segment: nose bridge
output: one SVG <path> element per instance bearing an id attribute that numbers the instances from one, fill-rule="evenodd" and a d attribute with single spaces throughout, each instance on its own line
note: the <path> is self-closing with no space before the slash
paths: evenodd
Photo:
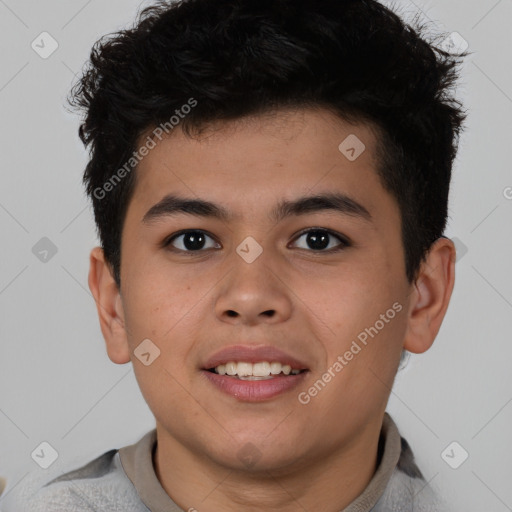
<path id="1" fill-rule="evenodd" d="M 289 316 L 291 309 L 290 298 L 286 287 L 279 278 L 279 272 L 273 251 L 268 247 L 264 248 L 254 237 L 246 237 L 236 248 L 230 259 L 229 264 L 231 270 L 226 277 L 217 295 L 215 309 L 220 319 L 237 318 L 245 322 L 254 323 L 259 318 L 285 319 Z"/>

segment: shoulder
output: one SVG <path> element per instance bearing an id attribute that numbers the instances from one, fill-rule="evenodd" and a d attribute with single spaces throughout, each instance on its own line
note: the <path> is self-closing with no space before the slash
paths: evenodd
<path id="1" fill-rule="evenodd" d="M 118 450 L 113 449 L 107 452 L 77 469 L 65 472 L 61 470 L 54 470 L 51 474 L 39 472 L 28 476 L 0 503 L 0 512 L 55 512 L 64 510 L 68 512 L 81 511 L 147 512 L 147 508 L 141 503 L 132 484 L 124 472 L 119 460 Z"/>
<path id="2" fill-rule="evenodd" d="M 400 436 L 400 455 L 398 461 L 384 492 L 376 507 L 375 511 L 400 510 L 405 510 L 413 512 L 444 512 L 447 510 L 446 505 L 440 497 L 426 480 L 417 465 L 414 456 L 413 451 L 404 437 Z"/>
<path id="3" fill-rule="evenodd" d="M 414 512 L 447 512 L 447 505 L 423 477 L 418 477 L 410 476 L 396 468 L 383 494 L 375 507 L 375 512 L 388 512 L 400 510 Z"/>
<path id="4" fill-rule="evenodd" d="M 401 435 L 397 425 L 391 416 L 386 412 L 383 419 L 381 434 L 379 441 L 378 455 L 379 465 L 374 476 L 375 482 L 371 482 L 369 487 L 376 483 L 373 495 L 377 498 L 371 508 L 372 512 L 394 512 L 398 511 L 417 512 L 446 512 L 448 508 L 437 492 L 435 488 L 430 485 L 432 478 L 427 481 L 416 463 L 413 451 L 405 438 Z"/>

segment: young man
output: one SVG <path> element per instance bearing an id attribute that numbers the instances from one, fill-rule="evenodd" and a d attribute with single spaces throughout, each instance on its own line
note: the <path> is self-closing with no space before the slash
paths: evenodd
<path id="1" fill-rule="evenodd" d="M 173 4 L 162 3 L 143 11 L 135 27 L 99 41 L 92 53 L 90 67 L 73 90 L 72 103 L 86 110 L 79 137 L 92 149 L 84 180 L 93 203 L 101 244 L 91 252 L 89 278 L 110 360 L 120 364 L 132 362 L 141 391 L 156 419 L 156 428 L 133 445 L 111 450 L 81 468 L 47 479 L 41 487 L 26 487 L 11 510 L 236 511 L 445 511 L 415 464 L 410 447 L 385 409 L 403 351 L 422 353 L 430 348 L 442 323 L 454 284 L 455 245 L 444 236 L 451 169 L 464 113 L 449 91 L 457 76 L 455 58 L 435 47 L 388 9 L 373 0 L 186 0 Z"/>

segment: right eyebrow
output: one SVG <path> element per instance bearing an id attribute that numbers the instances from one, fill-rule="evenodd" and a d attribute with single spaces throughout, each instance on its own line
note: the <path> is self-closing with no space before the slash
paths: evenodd
<path id="1" fill-rule="evenodd" d="M 142 220 L 143 223 L 149 223 L 158 220 L 163 217 L 172 216 L 179 214 L 185 214 L 204 217 L 211 217 L 228 222 L 232 216 L 224 207 L 215 204 L 211 202 L 200 199 L 188 198 L 183 198 L 175 195 L 169 194 L 149 209 L 144 216 Z"/>

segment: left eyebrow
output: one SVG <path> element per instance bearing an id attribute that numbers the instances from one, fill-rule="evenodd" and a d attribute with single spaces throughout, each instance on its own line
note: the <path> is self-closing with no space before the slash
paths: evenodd
<path id="1" fill-rule="evenodd" d="M 293 200 L 282 200 L 275 206 L 269 214 L 269 219 L 273 222 L 279 222 L 285 218 L 292 216 L 297 216 L 329 210 L 340 214 L 359 218 L 369 223 L 373 222 L 370 212 L 361 204 L 354 199 L 343 193 L 325 193 L 312 196 L 306 196 Z M 213 218 L 228 222 L 236 216 L 222 206 L 202 199 L 185 198 L 170 194 L 149 209 L 143 217 L 142 222 L 147 224 L 165 217 L 184 214 L 208 218 Z"/>
<path id="2" fill-rule="evenodd" d="M 287 217 L 292 216 L 296 216 L 328 210 L 333 211 L 339 214 L 359 218 L 369 223 L 372 223 L 372 217 L 369 211 L 361 204 L 354 199 L 343 193 L 325 193 L 312 196 L 305 196 L 292 201 L 283 200 L 273 209 L 270 215 L 271 220 L 278 222 Z"/>

